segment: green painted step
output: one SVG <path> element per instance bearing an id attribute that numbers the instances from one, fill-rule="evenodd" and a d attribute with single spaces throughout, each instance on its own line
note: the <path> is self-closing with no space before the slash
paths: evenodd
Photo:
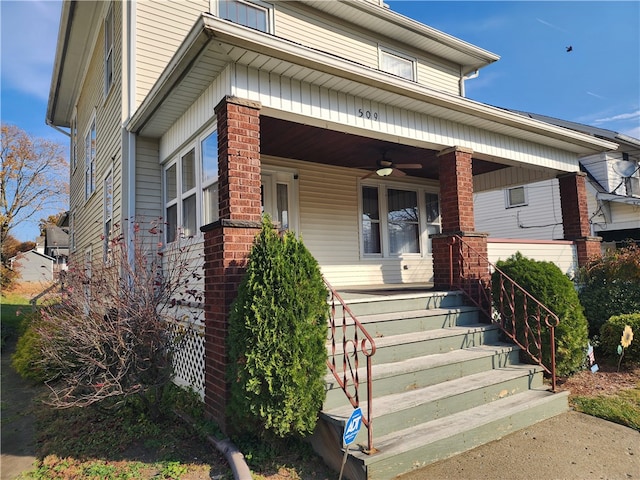
<path id="1" fill-rule="evenodd" d="M 377 364 L 400 361 L 410 358 L 414 358 L 426 355 L 448 352 L 454 350 L 478 346 L 488 343 L 493 343 L 499 340 L 500 330 L 496 325 L 480 324 L 459 326 L 442 329 L 438 329 L 421 332 L 414 332 L 375 339 L 376 350 L 372 360 Z M 337 342 L 335 347 L 338 358 L 342 358 L 343 346 L 341 342 Z M 327 349 L 331 359 L 332 347 L 328 344 Z"/>
<path id="2" fill-rule="evenodd" d="M 342 298 L 356 317 L 367 315 L 387 313 L 396 313 L 401 311 L 440 308 L 457 307 L 465 304 L 461 292 L 423 292 L 419 293 L 413 292 L 411 293 L 405 293 L 388 295 L 384 294 L 358 293 L 347 294 L 341 293 Z M 336 317 L 342 317 L 342 308 L 340 304 L 336 303 Z"/>
<path id="3" fill-rule="evenodd" d="M 468 306 L 460 306 L 456 307 L 423 309 L 357 316 L 358 321 L 372 337 L 377 338 L 408 333 L 465 325 L 478 324 L 480 316 L 479 311 L 476 307 Z M 347 329 L 354 324 L 353 318 L 349 317 L 344 319 Z M 336 326 L 338 330 L 343 326 L 341 317 Z"/>
<path id="4" fill-rule="evenodd" d="M 413 390 L 489 370 L 506 367 L 517 363 L 519 358 L 519 349 L 511 344 L 498 343 L 491 345 L 484 345 L 440 354 L 436 354 L 385 364 L 374 364 L 372 368 L 373 392 L 376 397 Z M 328 373 L 325 377 L 327 388 L 327 394 L 323 407 L 325 411 L 348 404 L 348 400 L 332 374 Z M 366 369 L 362 362 L 361 367 L 358 371 L 358 377 L 363 382 L 366 378 Z M 361 386 L 361 395 L 366 395 L 366 386 L 364 382 Z"/>
<path id="5" fill-rule="evenodd" d="M 554 394 L 542 389 L 534 389 L 445 417 L 400 430 L 388 435 L 376 438 L 374 445 L 378 452 L 372 455 L 368 455 L 352 447 L 348 462 L 352 463 L 350 471 L 361 472 L 361 476 L 350 480 L 386 480 L 433 462 L 471 449 L 477 446 L 500 438 L 508 434 L 568 410 L 568 391 Z"/>

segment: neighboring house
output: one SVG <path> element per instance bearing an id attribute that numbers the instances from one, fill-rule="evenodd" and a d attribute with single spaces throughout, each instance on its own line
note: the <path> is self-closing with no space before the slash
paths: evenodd
<path id="1" fill-rule="evenodd" d="M 57 225 L 48 225 L 45 230 L 45 244 L 44 253 L 53 258 L 55 264 L 54 268 L 57 275 L 61 270 L 66 270 L 69 253 L 69 240 L 68 227 L 61 227 Z"/>
<path id="2" fill-rule="evenodd" d="M 617 151 L 603 152 L 580 157 L 580 170 L 586 174 L 586 189 L 591 235 L 603 238 L 602 248 L 609 248 L 618 246 L 630 240 L 640 244 L 640 140 L 617 132 L 536 114 L 517 112 L 525 116 L 615 142 L 619 145 Z M 557 179 L 524 184 L 493 191 L 476 193 L 474 197 L 476 216 L 476 229 L 490 233 L 490 237 L 550 240 L 564 238 L 561 202 Z"/>
<path id="3" fill-rule="evenodd" d="M 614 150 L 618 144 L 464 98 L 464 82 L 499 56 L 391 11 L 381 0 L 329 1 L 196 0 L 192 1 L 64 1 L 47 114 L 48 123 L 70 129 L 70 262 L 105 259 L 113 227 L 141 219 L 164 218 L 166 245 L 191 236 L 204 254 L 205 298 L 204 342 L 193 346 L 205 355 L 189 360 L 203 377 L 197 387 L 203 394 L 208 413 L 226 430 L 225 336 L 229 308 L 243 273 L 246 260 L 264 211 L 281 227 L 297 231 L 318 261 L 326 279 L 336 288 L 432 283 L 438 289 L 450 289 L 460 253 L 449 248 L 458 235 L 480 252 L 487 252 L 486 236 L 476 232 L 473 193 L 562 177 L 558 188 L 568 200 L 562 207 L 565 239 L 574 242 L 581 262 L 600 250 L 599 242 L 591 237 L 585 203 L 585 185 L 577 158 Z"/>
<path id="4" fill-rule="evenodd" d="M 10 259 L 11 269 L 19 273 L 19 278 L 21 282 L 51 282 L 54 277 L 54 258 L 39 252 L 35 249 L 29 251 L 20 253 Z"/>

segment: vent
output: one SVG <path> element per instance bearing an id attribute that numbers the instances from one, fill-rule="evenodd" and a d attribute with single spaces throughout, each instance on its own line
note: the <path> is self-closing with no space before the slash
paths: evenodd
<path id="1" fill-rule="evenodd" d="M 640 177 L 625 177 L 625 183 L 627 196 L 640 197 Z"/>

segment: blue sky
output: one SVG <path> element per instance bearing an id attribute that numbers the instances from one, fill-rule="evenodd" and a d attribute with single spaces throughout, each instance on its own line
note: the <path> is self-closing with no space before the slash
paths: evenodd
<path id="1" fill-rule="evenodd" d="M 601 127 L 640 138 L 640 2 L 636 1 L 488 1 L 387 1 L 391 9 L 501 56 L 499 61 L 481 70 L 478 78 L 466 82 L 466 93 L 469 98 L 496 106 L 527 111 Z M 58 0 L 0 0 L 1 32 L 1 82 L 0 111 L 3 122 L 15 124 L 32 135 L 47 138 L 67 145 L 67 137 L 44 124 L 61 6 Z M 37 234 L 36 225 L 13 232 L 21 240 L 34 239 Z M 573 52 L 566 52 L 566 46 L 573 46 Z"/>

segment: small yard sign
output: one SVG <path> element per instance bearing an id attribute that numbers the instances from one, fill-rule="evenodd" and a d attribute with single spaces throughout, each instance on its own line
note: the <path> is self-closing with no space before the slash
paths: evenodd
<path id="1" fill-rule="evenodd" d="M 346 423 L 344 432 L 343 437 L 344 445 L 350 445 L 355 439 L 361 427 L 362 421 L 362 412 L 359 407 L 354 410 Z"/>

